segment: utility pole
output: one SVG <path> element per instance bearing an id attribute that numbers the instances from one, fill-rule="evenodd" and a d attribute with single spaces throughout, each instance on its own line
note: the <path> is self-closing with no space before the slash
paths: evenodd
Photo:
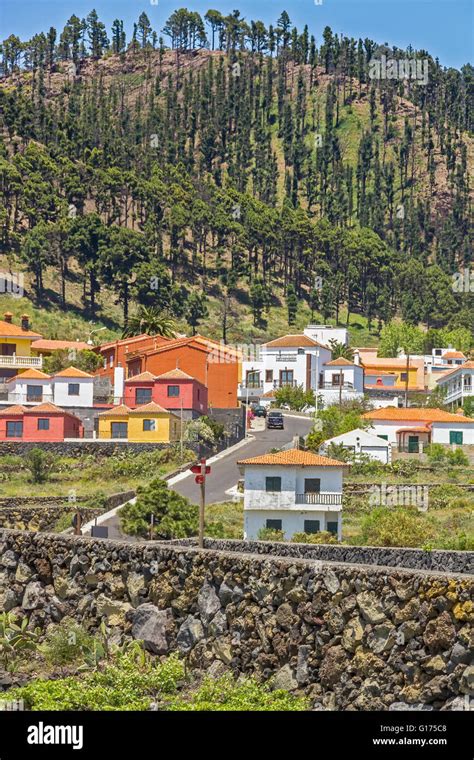
<path id="1" fill-rule="evenodd" d="M 199 526 L 199 548 L 203 548 L 204 542 L 204 535 L 205 513 L 205 493 L 206 471 L 206 458 L 201 459 L 200 498 Z"/>
<path id="2" fill-rule="evenodd" d="M 406 369 L 405 390 L 405 408 L 409 407 L 408 406 L 408 398 L 409 376 L 409 363 L 410 355 L 408 351 L 407 350 L 406 365 Z"/>
<path id="3" fill-rule="evenodd" d="M 342 405 L 342 398 L 343 378 L 343 373 L 342 369 L 340 369 L 339 374 L 339 407 L 343 406 Z"/>
<path id="4" fill-rule="evenodd" d="M 180 459 L 182 463 L 183 457 L 183 401 L 181 397 L 180 408 Z"/>

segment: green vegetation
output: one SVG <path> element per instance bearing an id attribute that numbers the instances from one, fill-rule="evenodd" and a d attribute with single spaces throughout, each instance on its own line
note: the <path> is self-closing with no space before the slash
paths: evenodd
<path id="1" fill-rule="evenodd" d="M 64 349 L 66 350 L 56 351 L 50 356 L 44 357 L 43 366 L 43 371 L 49 374 L 53 374 L 69 367 L 72 365 L 79 370 L 93 374 L 101 366 L 103 361 L 101 355 L 96 353 L 91 350 L 83 350 L 77 351 L 74 349 Z"/>
<path id="2" fill-rule="evenodd" d="M 38 447 L 32 449 L 25 455 L 24 460 L 25 467 L 30 471 L 32 482 L 36 484 L 41 484 L 48 480 L 55 469 L 56 463 L 55 457 Z"/>
<path id="3" fill-rule="evenodd" d="M 312 390 L 305 391 L 302 386 L 291 386 L 287 385 L 277 389 L 275 393 L 275 407 L 281 407 L 286 404 L 291 410 L 301 411 L 306 405 L 315 406 L 315 396 Z"/>
<path id="4" fill-rule="evenodd" d="M 12 613 L 6 612 L 0 613 L 0 662 L 5 670 L 15 671 L 17 667 L 19 658 L 26 652 L 33 652 L 37 647 L 40 630 L 36 627 L 33 631 L 28 629 L 28 618 L 24 617 L 20 622 Z"/>
<path id="5" fill-rule="evenodd" d="M 262 528 L 258 531 L 257 537 L 259 541 L 277 542 L 281 542 L 285 540 L 285 535 L 283 531 L 266 527 Z"/>
<path id="6" fill-rule="evenodd" d="M 338 544 L 339 542 L 335 535 L 327 531 L 319 531 L 319 532 L 310 534 L 302 532 L 300 533 L 296 533 L 292 536 L 291 541 L 293 543 L 322 544 Z"/>
<path id="7" fill-rule="evenodd" d="M 369 421 L 362 419 L 361 415 L 367 410 L 366 406 L 366 402 L 347 401 L 343 401 L 341 405 L 334 405 L 322 410 L 318 412 L 313 429 L 306 438 L 308 449 L 316 451 L 324 441 L 357 428 L 365 428 L 369 427 Z"/>
<path id="8" fill-rule="evenodd" d="M 121 526 L 125 533 L 145 537 L 153 537 L 159 539 L 184 538 L 197 534 L 198 522 L 198 511 L 196 506 L 189 503 L 187 499 L 169 488 L 164 480 L 157 478 L 150 482 L 148 486 L 138 488 L 136 502 L 126 504 L 120 512 L 120 520 Z"/>

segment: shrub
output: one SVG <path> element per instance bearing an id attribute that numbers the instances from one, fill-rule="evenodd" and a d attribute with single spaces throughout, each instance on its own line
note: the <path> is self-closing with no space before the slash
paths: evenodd
<path id="1" fill-rule="evenodd" d="M 373 459 L 365 454 L 359 454 L 352 465 L 351 472 L 352 475 L 376 475 L 383 474 L 387 466 L 378 460 Z"/>
<path id="2" fill-rule="evenodd" d="M 446 457 L 449 465 L 456 466 L 469 466 L 469 459 L 465 453 L 459 448 L 457 448 L 453 450 L 448 450 Z"/>
<path id="3" fill-rule="evenodd" d="M 52 630 L 48 632 L 45 641 L 40 648 L 47 662 L 53 665 L 62 665 L 73 662 L 83 656 L 85 652 L 93 650 L 96 639 L 77 623 L 73 621 L 64 620 Z"/>
<path id="4" fill-rule="evenodd" d="M 285 404 L 292 410 L 301 411 L 306 405 L 315 406 L 315 399 L 314 392 L 311 390 L 304 391 L 303 386 L 291 386 L 287 385 L 277 389 L 275 393 L 275 404 L 278 408 Z"/>
<path id="5" fill-rule="evenodd" d="M 173 693 L 184 677 L 184 665 L 175 654 L 162 663 L 147 658 L 142 664 L 137 663 L 137 659 L 127 653 L 119 656 L 99 670 L 86 673 L 79 677 L 70 677 L 54 680 L 36 680 L 23 687 L 10 690 L 8 696 L 11 700 L 23 700 L 27 709 L 38 711 L 46 710 L 65 711 L 91 710 L 96 711 L 110 710 L 114 711 L 137 710 L 149 710 L 151 702 Z"/>
<path id="6" fill-rule="evenodd" d="M 123 530 L 130 535 L 149 536 L 152 516 L 153 516 L 153 533 L 156 538 L 168 539 L 189 537 L 197 534 L 198 526 L 198 509 L 196 505 L 191 505 L 187 499 L 169 488 L 166 482 L 159 478 L 155 478 L 147 487 L 138 487 L 136 502 L 126 504 L 120 512 L 120 520 Z"/>
<path id="7" fill-rule="evenodd" d="M 271 690 L 271 684 L 260 684 L 249 678 L 235 680 L 230 674 L 217 679 L 206 678 L 198 689 L 190 694 L 169 700 L 165 709 L 169 711 L 303 711 L 309 709 L 309 704 L 306 698 L 295 696 L 281 689 Z"/>
<path id="8" fill-rule="evenodd" d="M 3 611 L 0 615 L 0 661 L 5 670 L 14 670 L 17 663 L 18 656 L 26 651 L 33 651 L 37 648 L 40 629 L 27 630 L 28 622 L 28 618 L 24 617 L 21 622 L 17 622 L 17 618 L 11 613 Z"/>
<path id="9" fill-rule="evenodd" d="M 433 533 L 432 528 L 425 515 L 413 509 L 403 508 L 392 509 L 385 507 L 375 509 L 361 520 L 360 542 L 366 545 L 402 547 L 420 547 L 432 538 Z"/>
<path id="10" fill-rule="evenodd" d="M 411 477 L 415 475 L 419 467 L 419 463 L 411 459 L 398 459 L 391 464 L 390 468 L 393 474 L 402 477 L 407 478 Z"/>
<path id="11" fill-rule="evenodd" d="M 338 544 L 339 542 L 337 538 L 334 534 L 327 531 L 320 531 L 313 534 L 304 533 L 304 532 L 294 534 L 291 539 L 291 543 L 323 544 Z"/>
<path id="12" fill-rule="evenodd" d="M 257 539 L 261 541 L 276 542 L 281 542 L 285 540 L 285 535 L 283 531 L 265 527 L 260 529 L 257 535 Z"/>
<path id="13" fill-rule="evenodd" d="M 446 453 L 443 445 L 438 443 L 432 443 L 425 450 L 430 464 L 435 464 L 440 463 L 444 461 L 446 457 Z"/>
<path id="14" fill-rule="evenodd" d="M 30 471 L 33 483 L 38 484 L 47 481 L 50 475 L 55 468 L 56 462 L 55 458 L 50 453 L 46 452 L 38 447 L 34 447 L 26 455 L 24 460 L 26 468 Z"/>

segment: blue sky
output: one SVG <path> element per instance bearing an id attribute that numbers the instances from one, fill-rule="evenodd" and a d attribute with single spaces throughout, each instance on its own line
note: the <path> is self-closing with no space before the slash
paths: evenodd
<path id="1" fill-rule="evenodd" d="M 83 18 L 94 6 L 109 30 L 112 21 L 116 18 L 123 19 L 129 32 L 142 10 L 146 11 L 154 28 L 159 32 L 171 11 L 182 6 L 204 13 L 211 7 L 227 14 L 237 7 L 245 18 L 262 19 L 266 24 L 275 22 L 283 9 L 287 10 L 293 23 L 300 29 L 307 23 L 311 33 L 315 34 L 319 45 L 324 26 L 329 25 L 334 31 L 396 45 L 402 49 L 411 44 L 415 48 L 428 50 L 434 56 L 439 58 L 442 65 L 458 67 L 467 62 L 474 63 L 474 0 L 323 0 L 320 6 L 313 0 L 279 0 L 206 0 L 159 0 L 157 5 L 150 0 L 0 0 L 0 39 L 13 33 L 24 39 L 39 31 L 45 31 L 52 25 L 60 30 L 72 12 Z"/>

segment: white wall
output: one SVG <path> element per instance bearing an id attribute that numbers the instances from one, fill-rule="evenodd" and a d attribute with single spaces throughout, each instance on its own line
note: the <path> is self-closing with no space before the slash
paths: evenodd
<path id="1" fill-rule="evenodd" d="M 62 377 L 54 379 L 54 403 L 59 406 L 64 407 L 93 407 L 93 378 L 70 378 Z M 70 396 L 68 392 L 69 384 L 79 384 L 79 395 Z"/>
<path id="2" fill-rule="evenodd" d="M 432 442 L 435 443 L 450 444 L 450 431 L 463 431 L 463 445 L 474 445 L 474 423 L 441 423 L 437 422 L 432 424 Z"/>
<path id="3" fill-rule="evenodd" d="M 304 330 L 304 334 L 313 339 L 327 346 L 329 340 L 335 340 L 346 345 L 349 345 L 349 334 L 347 328 L 338 328 L 322 325 L 308 325 Z"/>
<path id="4" fill-rule="evenodd" d="M 50 380 L 32 379 L 31 380 L 18 378 L 15 382 L 10 382 L 8 385 L 8 401 L 13 404 L 27 404 L 27 386 L 34 386 L 42 388 L 43 396 L 43 402 L 46 401 L 53 402 L 53 394 L 52 383 Z"/>
<path id="5" fill-rule="evenodd" d="M 263 384 L 262 394 L 274 389 L 274 382 L 278 388 L 280 380 L 280 371 L 285 370 L 292 371 L 294 384 L 302 386 L 306 390 L 308 385 L 307 358 L 308 354 L 310 358 L 310 388 L 316 388 L 319 381 L 319 374 L 322 370 L 322 365 L 331 360 L 331 353 L 329 349 L 321 348 L 302 347 L 304 353 L 298 354 L 298 347 L 280 348 L 270 348 L 262 347 L 259 361 L 243 361 L 242 366 L 242 383 L 246 383 L 247 371 L 260 371 L 260 380 Z M 266 371 L 273 371 L 273 381 L 266 382 Z M 319 350 L 319 356 L 315 355 Z"/>
<path id="6" fill-rule="evenodd" d="M 267 519 L 282 519 L 282 529 L 285 534 L 285 539 L 288 540 L 296 533 L 304 532 L 304 520 L 320 520 L 320 531 L 326 530 L 327 522 L 338 522 L 338 538 L 341 539 L 341 531 L 342 521 L 340 512 L 304 511 L 298 511 L 256 510 L 252 511 L 244 512 L 244 538 L 250 540 L 257 540 L 260 529 L 265 528 Z"/>
<path id="7" fill-rule="evenodd" d="M 299 509 L 300 505 L 295 505 L 295 495 L 304 493 L 304 478 L 319 478 L 321 482 L 320 493 L 342 493 L 343 469 L 336 467 L 309 467 L 249 465 L 245 467 L 245 473 L 244 510 L 258 510 Z M 281 477 L 281 492 L 266 492 L 266 477 Z M 311 511 L 320 509 L 321 505 L 304 505 Z M 339 511 L 341 506 L 335 504 L 330 511 Z"/>

